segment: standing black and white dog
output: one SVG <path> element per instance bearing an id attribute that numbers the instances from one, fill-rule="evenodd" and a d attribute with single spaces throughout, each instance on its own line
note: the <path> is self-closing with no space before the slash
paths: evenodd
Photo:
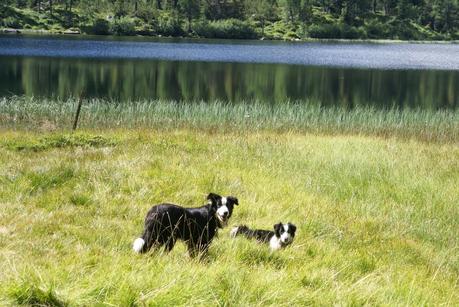
<path id="1" fill-rule="evenodd" d="M 268 243 L 272 251 L 277 250 L 287 246 L 292 243 L 295 235 L 296 230 L 296 226 L 290 223 L 284 224 L 280 222 L 280 223 L 274 225 L 274 231 L 266 230 L 251 229 L 244 225 L 238 226 L 233 228 L 230 234 L 233 238 L 239 235 L 245 236 L 250 239 L 255 239 L 262 243 Z"/>
<path id="2" fill-rule="evenodd" d="M 177 205 L 165 203 L 154 206 L 149 210 L 145 219 L 145 224 L 144 231 L 141 237 L 136 239 L 133 244 L 134 252 L 141 253 L 147 252 L 150 248 L 164 246 L 166 251 L 172 250 L 178 238 L 187 244 L 190 255 L 194 256 L 198 253 L 205 253 L 217 232 L 219 228 L 226 226 L 228 221 L 232 214 L 234 205 L 238 205 L 238 198 L 231 196 L 224 197 L 211 193 L 207 196 L 208 204 L 197 208 L 185 208 Z"/>

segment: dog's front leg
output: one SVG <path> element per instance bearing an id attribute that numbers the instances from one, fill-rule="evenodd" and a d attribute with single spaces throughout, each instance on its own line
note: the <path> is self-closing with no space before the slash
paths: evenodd
<path id="1" fill-rule="evenodd" d="M 197 256 L 198 254 L 198 249 L 196 245 L 196 244 L 191 241 L 188 241 L 187 245 L 188 247 L 188 252 L 190 256 L 191 257 L 193 258 Z"/>

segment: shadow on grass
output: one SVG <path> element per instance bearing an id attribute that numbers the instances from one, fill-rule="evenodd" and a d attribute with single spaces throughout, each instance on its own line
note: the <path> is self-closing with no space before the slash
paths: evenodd
<path id="1" fill-rule="evenodd" d="M 54 148 L 89 147 L 104 147 L 115 146 L 116 142 L 115 140 L 97 135 L 77 134 L 70 134 L 66 135 L 54 135 L 45 137 L 38 140 L 32 140 L 28 141 L 22 140 L 16 140 L 8 141 L 3 144 L 7 149 L 14 151 L 26 151 L 39 152 Z"/>
<path id="2" fill-rule="evenodd" d="M 20 305 L 39 306 L 53 306 L 57 307 L 68 306 L 68 303 L 63 300 L 56 295 L 56 294 L 51 287 L 45 290 L 32 284 L 24 283 L 19 285 L 15 285 L 13 289 L 12 288 L 10 292 L 10 296 L 14 299 L 16 303 Z"/>

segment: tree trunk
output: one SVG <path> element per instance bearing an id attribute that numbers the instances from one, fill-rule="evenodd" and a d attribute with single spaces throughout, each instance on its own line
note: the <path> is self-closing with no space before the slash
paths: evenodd
<path id="1" fill-rule="evenodd" d="M 51 17 L 53 14 L 53 0 L 49 0 L 49 10 Z"/>
<path id="2" fill-rule="evenodd" d="M 68 14 L 67 13 L 68 19 L 68 24 L 72 26 L 73 28 L 73 19 L 72 14 L 73 0 L 70 0 Z"/>
<path id="3" fill-rule="evenodd" d="M 162 9 L 161 4 L 161 0 L 156 0 L 157 5 L 157 9 L 161 9 L 160 10 Z"/>
<path id="4" fill-rule="evenodd" d="M 264 37 L 264 33 L 265 21 L 264 16 L 261 21 L 262 31 L 261 36 Z"/>

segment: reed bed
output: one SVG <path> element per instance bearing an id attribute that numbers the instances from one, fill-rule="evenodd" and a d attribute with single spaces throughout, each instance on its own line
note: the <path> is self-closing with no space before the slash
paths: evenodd
<path id="1" fill-rule="evenodd" d="M 378 109 L 369 107 L 341 108 L 325 108 L 314 102 L 282 102 L 275 104 L 269 104 L 258 101 L 235 103 L 231 104 L 219 101 L 205 102 L 183 102 L 159 100 L 146 100 L 122 102 L 99 99 L 88 99 L 83 101 L 79 124 L 79 128 L 152 128 L 165 130 L 176 129 L 187 129 L 229 131 L 258 131 L 265 130 L 282 132 L 287 131 L 328 134 L 355 134 L 391 137 L 414 138 L 427 141 L 456 142 L 459 138 L 459 112 L 454 110 L 386 109 Z M 9 129 L 53 129 L 66 130 L 71 129 L 79 99 L 72 98 L 65 100 L 14 96 L 0 98 L 0 126 Z"/>

